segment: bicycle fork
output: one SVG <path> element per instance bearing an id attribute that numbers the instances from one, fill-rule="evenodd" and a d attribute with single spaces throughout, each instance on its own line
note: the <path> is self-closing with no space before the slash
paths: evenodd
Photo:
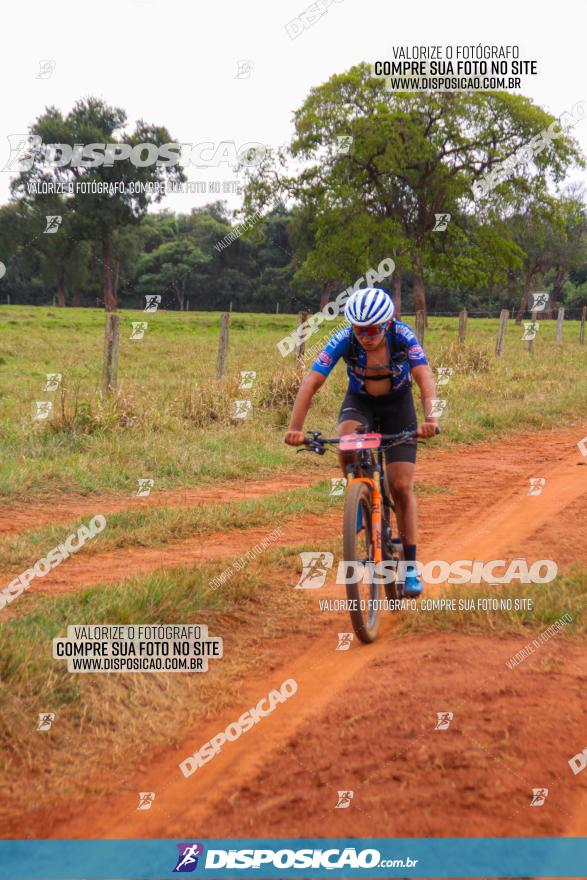
<path id="1" fill-rule="evenodd" d="M 382 519 L 381 512 L 382 498 L 380 490 L 375 479 L 364 477 L 355 477 L 354 480 L 366 483 L 370 487 L 372 495 L 371 527 L 372 531 L 372 539 L 374 551 L 374 558 L 372 561 L 376 564 L 380 563 L 383 559 L 382 550 Z"/>

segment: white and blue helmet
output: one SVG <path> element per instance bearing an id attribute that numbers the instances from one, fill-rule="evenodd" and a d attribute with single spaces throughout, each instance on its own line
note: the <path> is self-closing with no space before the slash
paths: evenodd
<path id="1" fill-rule="evenodd" d="M 394 314 L 394 304 L 390 296 L 380 288 L 366 288 L 357 290 L 349 297 L 344 310 L 345 317 L 351 324 L 359 326 L 367 326 L 377 324 L 382 324 L 392 319 Z"/>

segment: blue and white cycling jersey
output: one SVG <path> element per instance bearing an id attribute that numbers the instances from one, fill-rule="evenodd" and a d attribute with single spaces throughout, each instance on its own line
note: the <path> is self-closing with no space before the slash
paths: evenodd
<path id="1" fill-rule="evenodd" d="M 312 366 L 313 370 L 327 377 L 338 361 L 342 357 L 347 365 L 347 372 L 349 379 L 349 391 L 366 394 L 365 385 L 365 378 L 371 378 L 364 373 L 367 362 L 367 354 L 349 325 L 334 334 L 330 339 Z M 412 328 L 400 321 L 392 321 L 386 331 L 389 355 L 389 362 L 387 368 L 392 385 L 391 394 L 404 394 L 411 386 L 411 367 L 429 364 Z M 381 367 L 375 371 L 379 378 L 385 368 Z"/>

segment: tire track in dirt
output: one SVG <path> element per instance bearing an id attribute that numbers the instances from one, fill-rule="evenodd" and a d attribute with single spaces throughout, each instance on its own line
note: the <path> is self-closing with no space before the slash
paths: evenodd
<path id="1" fill-rule="evenodd" d="M 317 473 L 307 474 L 293 473 L 284 478 L 253 481 L 243 480 L 236 483 L 224 483 L 217 485 L 188 487 L 166 491 L 154 491 L 146 497 L 128 496 L 110 493 L 86 496 L 79 495 L 63 496 L 28 502 L 22 501 L 16 503 L 6 500 L 0 501 L 0 535 L 9 535 L 35 530 L 44 525 L 67 523 L 99 513 L 105 515 L 134 509 L 170 507 L 220 503 L 232 500 L 232 493 L 237 485 L 239 500 L 260 498 L 290 489 L 308 487 L 324 478 Z"/>
<path id="2" fill-rule="evenodd" d="M 421 823 L 389 825 L 378 805 L 415 822 L 406 793 L 406 774 L 424 773 L 427 791 L 441 773 L 445 798 L 457 773 L 459 784 L 451 793 L 463 802 L 450 802 L 456 836 L 479 834 L 471 824 L 473 808 L 484 812 L 483 792 L 498 779 L 506 835 L 517 832 L 516 816 L 521 813 L 526 834 L 530 815 L 540 836 L 549 825 L 548 811 L 521 812 L 525 802 L 514 797 L 504 780 L 513 773 L 526 798 L 528 786 L 545 784 L 540 762 L 524 772 L 538 721 L 549 745 L 550 778 L 562 778 L 568 738 L 585 724 L 585 708 L 577 699 L 561 717 L 558 673 L 549 669 L 547 678 L 532 674 L 529 660 L 520 677 L 506 679 L 505 660 L 522 646 L 522 639 L 423 635 L 398 644 L 394 639 L 391 615 L 384 620 L 379 641 L 366 648 L 355 643 L 347 654 L 334 651 L 337 630 L 349 630 L 347 615 L 333 615 L 330 629 L 305 653 L 242 687 L 242 708 L 249 706 L 289 677 L 298 681 L 298 693 L 236 741 L 227 743 L 218 755 L 186 781 L 177 764 L 236 718 L 242 709 L 226 713 L 185 736 L 178 747 L 158 756 L 138 779 L 131 795 L 115 792 L 103 802 L 93 804 L 91 819 L 73 805 L 67 805 L 68 819 L 51 827 L 52 837 L 168 837 L 216 827 L 223 833 L 251 807 L 254 833 L 277 837 L 294 807 L 292 826 L 302 828 L 304 816 L 312 816 L 323 836 L 345 836 L 343 822 L 330 801 L 336 789 L 372 787 L 363 819 L 353 825 L 352 837 L 376 826 L 382 835 L 414 832 L 419 837 L 428 822 L 438 835 L 444 833 L 430 804 Z M 459 453 L 459 484 L 466 488 L 445 501 L 444 530 L 436 519 L 426 527 L 423 559 L 498 558 L 510 547 L 525 549 L 527 541 L 547 524 L 559 522 L 561 512 L 579 504 L 587 492 L 587 471 L 577 468 L 580 456 L 567 442 L 566 448 L 545 449 L 528 464 L 528 449 L 503 445 L 490 473 L 479 486 L 479 462 Z M 432 711 L 451 710 L 456 700 L 460 713 L 466 705 L 473 721 L 466 730 L 459 718 L 460 740 L 449 756 L 429 724 Z M 566 685 L 576 689 L 587 671 L 584 651 L 573 647 Z M 285 800 L 263 810 L 267 780 L 274 778 L 286 786 Z M 147 813 L 137 812 L 135 790 L 157 791 L 156 807 Z M 528 497 L 527 468 L 532 476 L 545 476 L 549 490 L 544 496 Z M 351 740 L 341 745 L 338 734 L 349 706 L 357 708 Z M 371 685 L 375 668 L 385 687 L 377 689 L 374 705 L 386 708 L 373 712 Z M 570 804 L 562 798 L 557 807 L 568 823 Z M 383 768 L 390 797 L 376 784 Z M 501 754 L 512 739 L 516 746 L 505 762 Z M 429 519 L 442 496 L 427 501 Z M 513 719 L 511 707 L 517 700 L 522 711 Z M 518 730 L 527 712 L 530 729 Z M 450 689 L 437 670 L 451 675 Z M 516 485 L 512 485 L 512 466 L 517 461 Z M 344 769 L 351 762 L 350 782 Z M 358 751 L 362 761 L 351 764 Z M 422 730 L 424 714 L 429 726 Z"/>

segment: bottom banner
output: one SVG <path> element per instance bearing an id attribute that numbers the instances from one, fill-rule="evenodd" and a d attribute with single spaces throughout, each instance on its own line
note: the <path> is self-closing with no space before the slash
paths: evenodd
<path id="1" fill-rule="evenodd" d="M 180 840 L 0 841 L 0 880 L 155 880 L 191 873 L 196 877 L 312 878 L 316 877 L 413 878 L 587 877 L 587 838 L 469 838 L 403 839 L 373 838 L 369 839 L 242 839 Z"/>

